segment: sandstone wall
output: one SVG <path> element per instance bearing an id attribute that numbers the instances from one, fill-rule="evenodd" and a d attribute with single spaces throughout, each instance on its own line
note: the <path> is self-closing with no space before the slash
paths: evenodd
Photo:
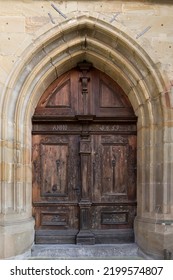
<path id="1" fill-rule="evenodd" d="M 0 202 L 0 258 L 7 258 L 24 252 L 32 246 L 34 231 L 32 213 L 31 184 L 32 180 L 31 163 L 31 118 L 38 100 L 46 87 L 58 76 L 73 67 L 84 56 L 93 62 L 94 66 L 105 72 L 113 78 L 123 87 L 131 102 L 138 119 L 138 214 L 135 225 L 136 237 L 139 246 L 148 253 L 162 255 L 163 249 L 173 247 L 173 183 L 172 169 L 173 165 L 172 155 L 173 129 L 173 50 L 173 5 L 168 1 L 80 1 L 42 1 L 36 0 L 16 1 L 0 0 L 0 116 L 1 120 L 0 133 L 0 179 L 1 183 Z"/>
<path id="2" fill-rule="evenodd" d="M 141 45 L 148 54 L 159 66 L 169 86 L 172 79 L 173 69 L 172 61 L 173 55 L 173 38 L 172 33 L 173 11 L 173 5 L 167 4 L 152 4 L 152 1 L 117 1 L 113 0 L 103 1 L 36 1 L 16 1 L 0 0 L 0 34 L 1 38 L 0 49 L 0 76 L 1 90 L 16 62 L 19 61 L 22 53 L 38 36 L 67 19 L 74 18 L 80 15 L 92 16 L 101 19 L 118 27 L 120 26 L 129 35 L 140 45 Z M 66 19 L 57 12 L 51 5 L 52 2 L 62 12 Z M 160 1 L 164 3 L 166 1 Z"/>

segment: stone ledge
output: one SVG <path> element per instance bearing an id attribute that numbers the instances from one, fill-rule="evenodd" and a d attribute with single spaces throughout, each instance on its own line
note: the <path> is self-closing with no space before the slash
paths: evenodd
<path id="1" fill-rule="evenodd" d="M 138 249 L 137 244 L 134 243 L 130 244 L 104 244 L 88 245 L 62 244 L 58 245 L 54 244 L 46 245 L 41 245 L 37 244 L 33 245 L 31 252 L 31 258 L 34 259 L 38 259 L 42 258 L 49 259 L 53 258 L 60 259 L 115 259 L 125 259 L 141 259 L 138 255 Z"/>

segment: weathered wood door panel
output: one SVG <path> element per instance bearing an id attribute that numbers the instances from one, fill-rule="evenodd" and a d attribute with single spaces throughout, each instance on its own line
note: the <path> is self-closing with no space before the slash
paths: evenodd
<path id="1" fill-rule="evenodd" d="M 93 68 L 89 64 L 84 62 L 55 81 L 45 92 L 39 102 L 33 118 L 33 150 L 32 154 L 33 170 L 33 212 L 36 222 L 36 232 L 35 239 L 36 243 L 76 243 L 83 244 L 133 242 L 133 224 L 136 211 L 136 118 L 128 100 L 120 87 L 106 75 Z"/>
<path id="2" fill-rule="evenodd" d="M 116 196 L 119 200 L 121 196 L 123 199 L 135 201 L 136 197 L 136 190 L 135 186 L 136 172 L 136 136 L 128 135 L 121 136 L 119 135 L 108 134 L 106 135 L 92 135 L 93 141 L 93 149 L 94 153 L 92 158 L 93 162 L 93 200 L 100 201 L 104 201 L 105 199 L 111 202 L 115 202 Z M 106 194 L 108 196 L 105 198 Z"/>
<path id="3" fill-rule="evenodd" d="M 35 209 L 36 221 L 36 240 L 37 242 L 64 243 L 74 242 L 79 226 L 78 192 L 80 181 L 79 163 L 78 142 L 78 135 L 33 135 L 33 174 L 35 175 L 33 178 L 33 197 Z M 45 236 L 47 230 L 47 237 L 43 236 L 42 231 L 43 229 Z M 57 231 L 56 235 L 52 231 Z M 52 240 L 52 233 L 54 237 Z"/>
<path id="4" fill-rule="evenodd" d="M 92 230 L 96 238 L 96 242 L 99 243 L 107 242 L 108 243 L 121 242 L 133 240 L 133 231 L 132 233 L 134 219 L 136 212 L 136 136 L 126 135 L 121 136 L 119 135 L 108 134 L 106 135 L 93 135 L 94 152 L 93 159 L 93 168 L 92 172 L 93 176 L 92 197 Z M 121 230 L 121 234 L 115 234 L 117 229 Z"/>

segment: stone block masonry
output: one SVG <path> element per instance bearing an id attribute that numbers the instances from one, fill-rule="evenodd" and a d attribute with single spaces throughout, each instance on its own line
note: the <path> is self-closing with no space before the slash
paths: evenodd
<path id="1" fill-rule="evenodd" d="M 34 220 L 32 216 L 32 184 L 31 155 L 32 144 L 31 139 L 31 119 L 40 98 L 47 87 L 59 76 L 77 65 L 81 60 L 85 59 L 92 62 L 95 68 L 105 72 L 121 86 L 127 95 L 138 118 L 137 185 L 137 193 L 138 207 L 135 228 L 136 241 L 141 249 L 154 257 L 162 258 L 164 249 L 173 249 L 173 177 L 171 171 L 173 167 L 172 146 L 173 119 L 172 102 L 173 58 L 173 4 L 169 1 L 71 1 L 21 1 L 0 0 L 0 144 L 0 259 L 9 258 L 27 252 L 34 240 Z M 52 2 L 58 10 L 51 6 Z"/>

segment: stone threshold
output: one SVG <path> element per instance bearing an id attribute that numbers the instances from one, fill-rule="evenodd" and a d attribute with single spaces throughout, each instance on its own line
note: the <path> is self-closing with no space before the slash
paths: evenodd
<path id="1" fill-rule="evenodd" d="M 32 249 L 31 250 L 31 257 L 28 259 L 59 259 L 63 260 L 88 259 L 101 259 L 124 259 L 128 260 L 133 259 L 143 259 L 143 257 L 139 256 L 138 251 L 138 247 L 135 243 L 132 243 L 128 244 L 107 244 L 85 245 L 79 245 L 65 244 L 57 245 L 53 244 L 37 245 L 33 245 Z"/>

